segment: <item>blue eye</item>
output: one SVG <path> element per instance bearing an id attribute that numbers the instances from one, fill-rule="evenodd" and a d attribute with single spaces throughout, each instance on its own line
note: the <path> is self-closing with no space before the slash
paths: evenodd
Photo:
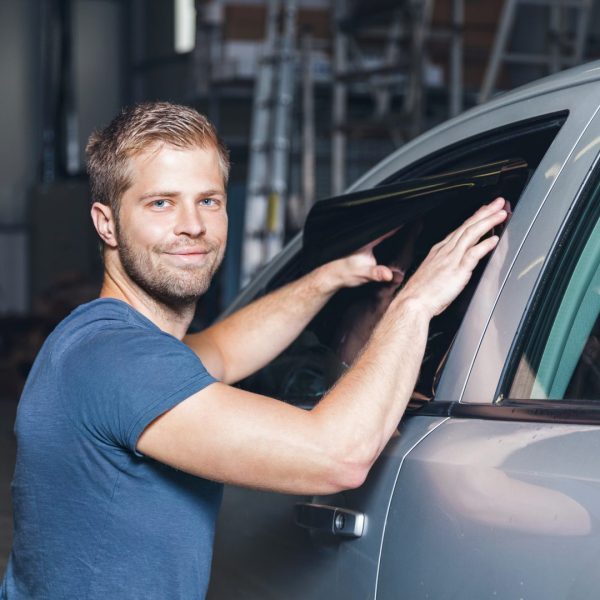
<path id="1" fill-rule="evenodd" d="M 207 206 L 211 206 L 215 204 L 216 202 L 216 200 L 212 198 L 205 198 L 201 200 L 202 205 Z"/>
<path id="2" fill-rule="evenodd" d="M 161 208 L 165 207 L 167 201 L 163 199 L 159 199 L 152 202 L 152 204 L 154 207 Z"/>

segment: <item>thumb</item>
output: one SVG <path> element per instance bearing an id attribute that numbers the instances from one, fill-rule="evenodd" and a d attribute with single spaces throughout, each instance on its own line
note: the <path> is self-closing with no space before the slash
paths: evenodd
<path id="1" fill-rule="evenodd" d="M 389 267 L 382 265 L 377 265 L 372 268 L 371 274 L 372 272 L 372 280 L 375 281 L 387 282 L 392 281 L 393 277 L 393 272 Z"/>

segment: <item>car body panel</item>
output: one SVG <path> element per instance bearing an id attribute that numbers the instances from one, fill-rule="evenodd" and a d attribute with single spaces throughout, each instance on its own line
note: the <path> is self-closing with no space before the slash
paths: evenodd
<path id="1" fill-rule="evenodd" d="M 600 462 L 596 459 L 600 451 L 600 428 L 594 426 L 486 421 L 474 419 L 449 419 L 410 453 L 403 466 L 392 500 L 383 546 L 377 600 L 409 599 L 516 598 L 548 599 L 552 598 L 587 599 L 599 596 L 600 576 L 597 566 L 600 559 Z"/>
<path id="2" fill-rule="evenodd" d="M 443 422 L 444 417 L 410 419 L 389 442 L 376 466 L 370 471 L 367 483 L 359 489 L 329 496 L 305 497 L 266 493 L 232 487 L 226 487 L 217 528 L 213 569 L 208 599 L 217 600 L 263 600 L 271 598 L 290 600 L 327 600 L 338 597 L 350 600 L 370 598 L 374 595 L 380 549 L 382 541 L 388 505 L 403 459 L 414 446 Z M 347 508 L 364 513 L 367 517 L 366 530 L 362 537 L 357 539 L 344 539 L 303 529 L 294 523 L 294 505 L 307 502 Z"/>

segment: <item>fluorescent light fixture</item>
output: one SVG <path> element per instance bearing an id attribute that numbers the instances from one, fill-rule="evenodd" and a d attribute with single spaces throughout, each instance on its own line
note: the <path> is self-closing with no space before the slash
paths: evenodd
<path id="1" fill-rule="evenodd" d="M 192 51 L 195 45 L 195 30 L 196 12 L 194 0 L 174 0 L 175 18 L 175 51 L 178 53 L 184 53 Z"/>

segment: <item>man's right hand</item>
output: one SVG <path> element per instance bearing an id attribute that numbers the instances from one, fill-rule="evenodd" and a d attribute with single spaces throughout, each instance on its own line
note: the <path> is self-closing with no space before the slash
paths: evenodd
<path id="1" fill-rule="evenodd" d="M 477 263 L 497 245 L 499 238 L 494 235 L 480 241 L 484 235 L 506 220 L 508 213 L 505 207 L 507 203 L 503 198 L 497 198 L 492 202 L 482 207 L 442 241 L 433 246 L 430 252 L 396 298 L 397 301 L 415 300 L 430 318 L 442 313 L 452 301 L 457 297 L 467 284 Z"/>

